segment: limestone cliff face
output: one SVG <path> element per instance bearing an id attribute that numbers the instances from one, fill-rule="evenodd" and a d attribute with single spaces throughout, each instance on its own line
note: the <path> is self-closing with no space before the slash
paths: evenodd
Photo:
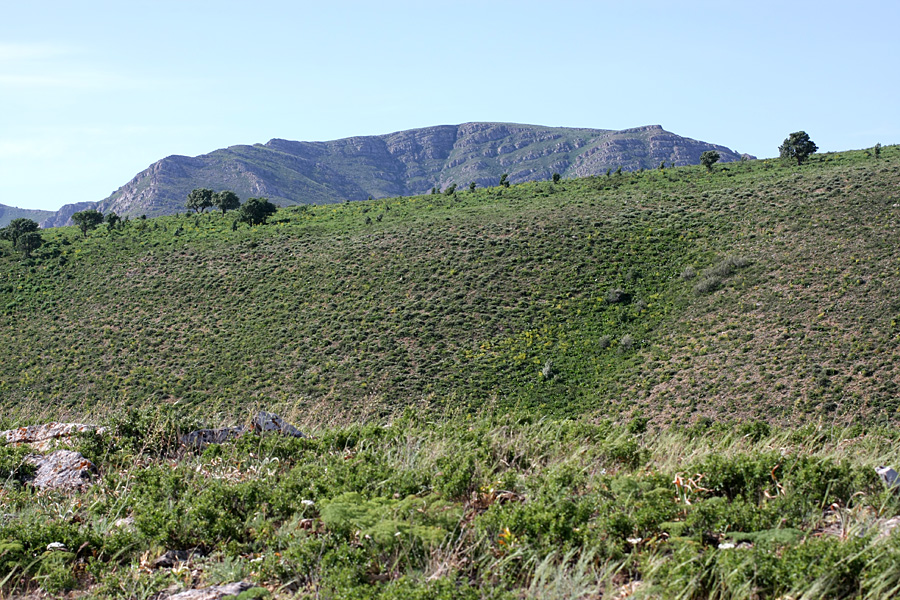
<path id="1" fill-rule="evenodd" d="M 75 212 L 95 208 L 97 204 L 96 202 L 82 202 L 64 205 L 60 210 L 40 222 L 40 228 L 57 227 L 72 224 L 71 217 Z"/>
<path id="2" fill-rule="evenodd" d="M 107 198 L 97 203 L 68 205 L 41 225 L 54 226 L 68 223 L 72 213 L 90 207 L 132 216 L 155 216 L 183 211 L 188 192 L 199 187 L 234 190 L 241 198 L 266 197 L 280 206 L 307 203 L 317 204 L 424 193 L 436 186 L 442 190 L 453 183 L 463 187 L 474 181 L 480 186 L 496 186 L 502 173 L 508 173 L 511 183 L 549 179 L 556 171 L 565 178 L 604 174 L 608 168 L 628 170 L 656 168 L 662 161 L 680 166 L 698 163 L 702 151 L 717 149 L 723 163 L 740 159 L 740 155 L 727 148 L 678 136 L 655 125 L 619 131 L 594 129 L 560 128 L 504 123 L 467 123 L 417 129 L 376 136 L 355 137 L 325 142 L 302 142 L 274 139 L 265 144 L 234 146 L 196 157 L 170 156 L 153 164 Z"/>

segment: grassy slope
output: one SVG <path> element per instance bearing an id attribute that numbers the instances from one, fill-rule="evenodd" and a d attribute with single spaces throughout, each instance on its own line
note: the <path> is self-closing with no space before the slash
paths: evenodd
<path id="1" fill-rule="evenodd" d="M 765 162 L 727 166 L 711 176 L 693 169 L 479 191 L 473 195 L 421 197 L 279 212 L 271 226 L 231 231 L 230 220 L 214 216 L 133 221 L 121 232 L 96 231 L 84 241 L 74 229 L 52 230 L 36 259 L 24 262 L 0 245 L 1 427 L 13 426 L 68 412 L 110 426 L 104 435 L 83 435 L 74 442 L 102 474 L 92 487 L 73 495 L 23 487 L 25 448 L 0 447 L 0 596 L 84 594 L 100 598 L 153 598 L 167 591 L 245 580 L 275 598 L 625 598 L 705 598 L 894 597 L 900 580 L 900 536 L 888 533 L 900 513 L 899 497 L 879 483 L 873 467 L 900 461 L 895 428 L 817 426 L 808 418 L 892 420 L 896 322 L 895 192 L 900 176 L 900 152 L 893 146 L 877 162 L 861 153 L 822 157 L 799 170 Z M 247 416 L 248 404 L 283 408 L 311 439 L 255 436 L 193 452 L 179 445 L 175 433 Z M 597 416 L 622 417 L 636 409 L 676 423 L 705 415 L 808 422 L 780 432 L 758 422 L 660 428 L 636 418 L 619 427 Z M 713 293 L 694 291 L 727 256 L 744 258 Z M 396 403 L 447 406 L 448 418 L 431 421 L 415 410 L 393 411 Z M 171 568 L 149 568 L 154 559 L 170 549 L 189 550 L 193 556 Z M 341 411 L 341 419 L 392 412 L 392 418 L 340 426 L 322 426 Z M 616 287 L 634 296 L 629 305 L 605 302 Z M 544 411 L 584 414 L 573 420 L 540 417 Z M 184 400 L 178 407 L 150 403 L 157 398 Z M 92 417 L 110 407 L 140 409 Z"/>
<path id="2" fill-rule="evenodd" d="M 809 418 L 895 420 L 897 329 L 896 189 L 900 178 L 900 150 L 890 146 L 878 161 L 860 152 L 818 156 L 800 169 L 769 160 L 718 166 L 712 175 L 692 167 L 459 193 L 284 210 L 266 227 L 232 230 L 230 216 L 170 217 L 131 222 L 124 231 L 97 230 L 85 239 L 73 227 L 49 231 L 35 261 L 23 262 L 2 244 L 0 260 L 0 393 L 6 414 L 82 412 L 162 398 L 238 413 L 248 401 L 351 417 L 384 414 L 405 403 L 440 407 L 516 406 L 545 413 L 628 416 L 638 410 L 662 420 L 691 421 L 699 416 L 797 421 Z M 694 293 L 704 271 L 729 256 L 750 259 L 711 294 Z M 631 304 L 609 304 L 604 298 L 616 287 L 632 295 Z M 699 273 L 693 280 L 681 276 L 689 266 Z"/>

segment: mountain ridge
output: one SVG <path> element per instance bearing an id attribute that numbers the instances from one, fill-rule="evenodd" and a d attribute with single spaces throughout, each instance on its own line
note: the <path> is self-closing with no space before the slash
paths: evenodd
<path id="1" fill-rule="evenodd" d="M 317 204 L 421 194 L 435 187 L 440 191 L 455 183 L 461 187 L 473 182 L 482 187 L 496 185 L 502 173 L 508 173 L 510 183 L 548 179 L 557 171 L 565 178 L 590 176 L 621 167 L 625 171 L 655 168 L 662 162 L 679 167 L 699 163 L 699 155 L 705 150 L 718 150 L 722 162 L 740 161 L 741 155 L 726 147 L 679 136 L 654 125 L 617 130 L 555 127 L 495 122 L 472 122 L 455 125 L 441 125 L 370 136 L 356 136 L 329 141 L 309 142 L 274 138 L 263 144 L 229 146 L 195 157 L 172 155 L 157 161 L 105 199 L 91 204 L 67 205 L 42 223 L 43 228 L 71 224 L 71 213 L 88 208 L 130 216 L 160 216 L 184 211 L 184 200 L 192 188 L 232 189 L 242 198 L 263 195 L 279 205 Z"/>
<path id="2" fill-rule="evenodd" d="M 35 209 L 26 209 L 0 204 L 0 228 L 7 226 L 13 220 L 19 218 L 28 218 L 37 221 L 41 221 L 55 215 L 55 211 Z"/>

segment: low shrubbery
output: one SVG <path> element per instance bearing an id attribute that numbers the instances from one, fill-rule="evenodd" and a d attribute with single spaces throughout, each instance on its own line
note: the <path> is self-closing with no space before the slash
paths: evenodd
<path id="1" fill-rule="evenodd" d="M 148 597 L 167 587 L 211 585 L 243 579 L 266 588 L 273 596 L 386 598 L 579 597 L 634 585 L 664 597 L 764 598 L 819 590 L 829 596 L 875 595 L 895 582 L 896 538 L 885 533 L 900 504 L 874 474 L 875 460 L 897 461 L 893 436 L 871 433 L 846 439 L 839 432 L 817 429 L 788 434 L 757 425 L 700 424 L 689 430 L 659 431 L 643 417 L 622 426 L 578 420 L 539 420 L 513 413 L 500 418 L 451 418 L 430 425 L 410 411 L 391 423 L 321 429 L 308 439 L 252 435 L 197 451 L 180 447 L 164 432 L 192 420 L 176 409 L 136 411 L 110 424 L 106 435 L 83 434 L 79 443 L 98 465 L 102 477 L 82 493 L 36 492 L 13 476 L 6 478 L 0 546 L 4 594 L 41 588 L 51 593 L 87 588 L 100 597 Z M 186 551 L 186 566 L 152 568 L 152 561 L 166 550 Z M 19 465 L 24 450 L 3 447 L 3 464 Z M 137 423 L 149 433 L 145 444 L 131 428 Z"/>

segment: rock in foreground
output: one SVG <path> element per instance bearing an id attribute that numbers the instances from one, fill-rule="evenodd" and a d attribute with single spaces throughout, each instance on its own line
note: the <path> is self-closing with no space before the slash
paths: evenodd
<path id="1" fill-rule="evenodd" d="M 92 484 L 93 475 L 97 474 L 97 469 L 93 463 L 78 452 L 67 450 L 59 450 L 46 456 L 36 455 L 29 455 L 25 460 L 36 466 L 37 470 L 31 484 L 39 489 L 57 489 L 66 490 L 81 489 Z"/>

